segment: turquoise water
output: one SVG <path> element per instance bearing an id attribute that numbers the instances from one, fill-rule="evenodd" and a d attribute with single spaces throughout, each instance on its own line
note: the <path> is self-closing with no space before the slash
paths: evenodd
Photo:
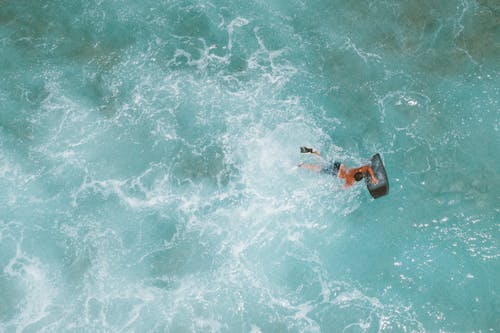
<path id="1" fill-rule="evenodd" d="M 496 0 L 402 1 L 226 1 L 59 1 L 0 1 L 0 332 L 500 332 L 499 116 L 500 82 L 500 5 Z M 383 156 L 391 183 L 390 195 L 374 201 L 362 185 L 344 191 L 339 180 L 291 168 L 307 158 L 298 154 L 301 145 L 315 146 L 325 156 L 355 167 L 377 151 Z"/>

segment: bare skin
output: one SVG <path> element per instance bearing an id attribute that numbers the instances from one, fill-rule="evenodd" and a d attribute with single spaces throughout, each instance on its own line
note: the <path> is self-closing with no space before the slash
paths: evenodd
<path id="1" fill-rule="evenodd" d="M 356 183 L 355 176 L 356 173 L 360 172 L 364 175 L 367 171 L 368 172 L 371 178 L 371 180 L 373 184 L 377 184 L 378 182 L 371 167 L 368 165 L 364 165 L 360 167 L 356 168 L 346 169 L 344 165 L 342 164 L 339 169 L 338 176 L 338 178 L 346 180 L 345 181 L 344 187 L 347 188 L 351 186 L 355 183 Z"/>
<path id="2" fill-rule="evenodd" d="M 345 180 L 344 188 L 348 188 L 356 183 L 355 175 L 359 172 L 363 174 L 363 175 L 367 173 L 370 175 L 373 184 L 379 183 L 374 174 L 373 169 L 369 165 L 365 165 L 355 168 L 346 168 L 344 164 L 341 164 L 337 176 L 337 178 Z M 319 173 L 323 169 L 323 165 L 311 164 L 299 164 L 299 167 L 302 168 Z M 317 150 L 312 150 L 311 154 L 315 155 L 323 160 L 321 156 Z"/>

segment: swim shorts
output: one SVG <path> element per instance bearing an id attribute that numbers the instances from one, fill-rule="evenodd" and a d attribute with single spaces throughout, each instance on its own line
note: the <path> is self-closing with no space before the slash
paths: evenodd
<path id="1" fill-rule="evenodd" d="M 330 174 L 334 176 L 337 176 L 340 168 L 341 163 L 339 162 L 335 162 L 331 163 L 330 161 L 321 171 L 321 173 Z"/>

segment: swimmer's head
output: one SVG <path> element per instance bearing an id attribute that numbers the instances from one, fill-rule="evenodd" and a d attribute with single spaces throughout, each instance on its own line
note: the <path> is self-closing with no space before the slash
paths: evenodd
<path id="1" fill-rule="evenodd" d="M 357 181 L 359 181 L 363 179 L 363 174 L 360 172 L 356 172 L 354 176 L 354 179 Z"/>

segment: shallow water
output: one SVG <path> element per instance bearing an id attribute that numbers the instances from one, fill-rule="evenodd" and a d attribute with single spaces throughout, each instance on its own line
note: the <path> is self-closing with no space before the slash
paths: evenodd
<path id="1" fill-rule="evenodd" d="M 93 1 L 81 2 L 0 0 L 0 332 L 496 332 L 500 330 L 499 174 L 498 166 L 500 78 L 499 5 L 494 1 L 312 1 Z M 391 184 L 390 195 L 374 201 L 362 185 L 344 191 L 339 180 L 292 168 L 301 161 L 311 161 L 297 152 L 300 145 L 316 146 L 327 159 L 341 160 L 352 166 L 365 162 L 376 151 L 383 156 Z"/>

